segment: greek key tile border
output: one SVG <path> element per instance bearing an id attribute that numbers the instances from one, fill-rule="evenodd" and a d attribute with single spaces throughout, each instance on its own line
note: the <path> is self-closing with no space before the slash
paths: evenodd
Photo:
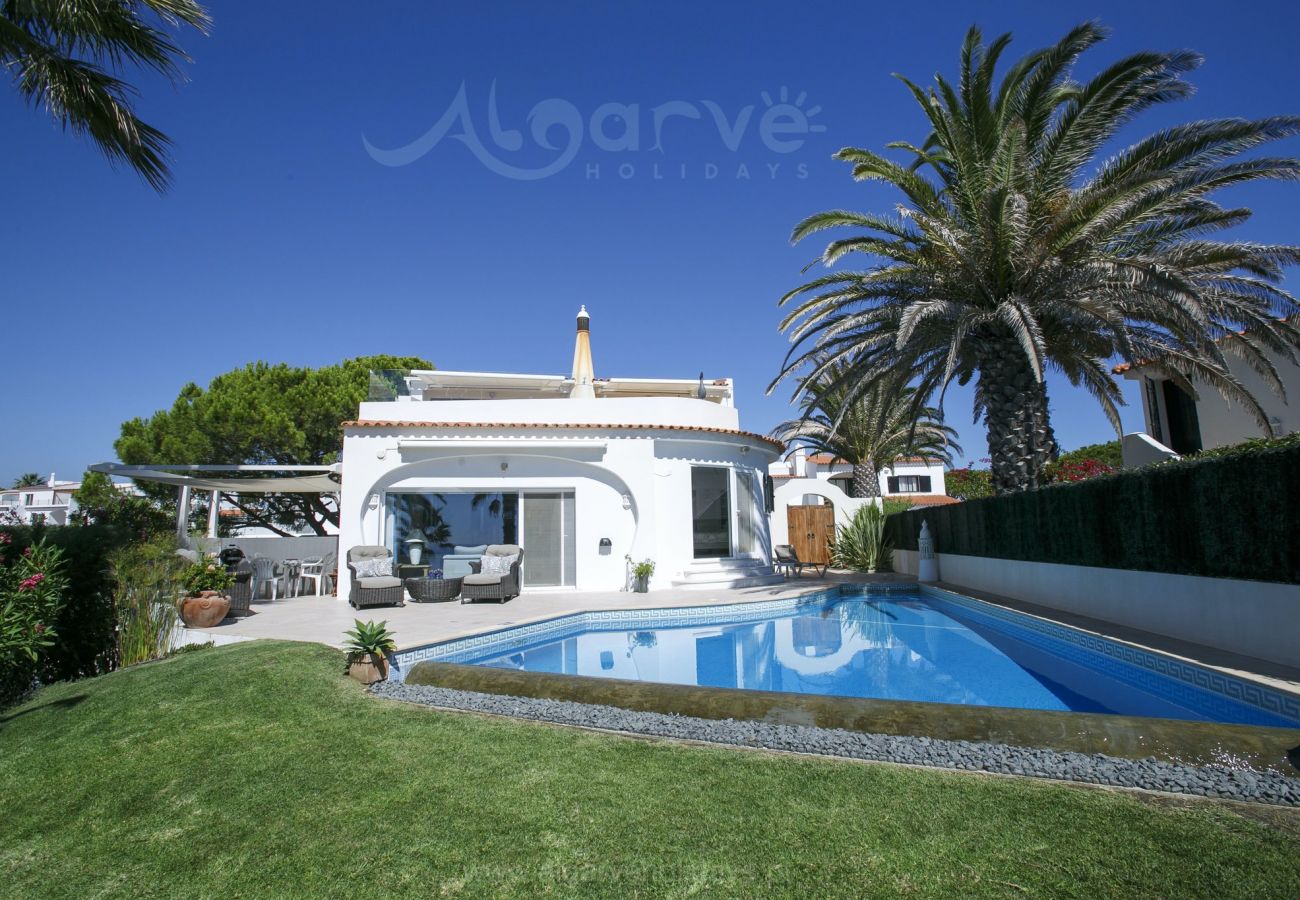
<path id="1" fill-rule="evenodd" d="M 1268 723 L 1286 727 L 1300 727 L 1300 696 L 1179 659 L 1041 619 L 928 585 L 921 585 L 922 597 L 957 608 L 968 618 L 988 624 L 995 623 L 998 630 L 1033 646 L 1131 685 L 1181 703 L 1211 710 L 1225 718 L 1239 718 L 1243 708 L 1281 720 Z"/>

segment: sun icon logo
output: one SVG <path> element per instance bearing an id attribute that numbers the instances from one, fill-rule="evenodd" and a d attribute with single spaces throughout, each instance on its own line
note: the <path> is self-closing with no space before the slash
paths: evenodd
<path id="1" fill-rule="evenodd" d="M 761 92 L 761 99 L 768 108 L 762 118 L 764 140 L 772 150 L 786 150 L 795 148 L 783 146 L 779 147 L 772 144 L 786 145 L 797 142 L 784 141 L 776 137 L 775 132 L 782 134 L 798 134 L 821 133 L 826 132 L 826 126 L 822 124 L 813 124 L 809 121 L 822 112 L 821 106 L 812 106 L 805 110 L 804 105 L 807 99 L 807 92 L 800 92 L 791 103 L 789 87 L 782 86 L 778 93 L 778 100 L 774 102 L 771 94 L 766 91 Z"/>

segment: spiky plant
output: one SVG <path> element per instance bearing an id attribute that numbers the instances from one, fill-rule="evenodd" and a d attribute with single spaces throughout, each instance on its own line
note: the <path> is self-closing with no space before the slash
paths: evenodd
<path id="1" fill-rule="evenodd" d="M 43 106 L 57 123 L 79 135 L 88 135 L 111 161 L 126 163 L 159 192 L 165 189 L 170 178 L 167 160 L 168 137 L 136 116 L 130 98 L 132 87 L 116 76 L 126 65 L 151 69 L 177 82 L 182 79 L 180 64 L 189 60 L 161 28 L 187 25 L 205 33 L 211 18 L 196 0 L 105 0 L 96 3 L 73 0 L 0 0 L 0 66 L 9 72 L 20 94 L 34 105 Z"/>
<path id="2" fill-rule="evenodd" d="M 952 453 L 961 453 L 954 430 L 943 424 L 939 410 L 914 404 L 915 389 L 877 381 L 859 391 L 847 377 L 851 369 L 834 363 L 801 382 L 801 417 L 781 423 L 773 431 L 773 436 L 787 443 L 800 444 L 815 452 L 825 453 L 852 465 L 851 497 L 880 497 L 878 469 L 906 455 L 928 456 L 950 462 Z"/>
<path id="3" fill-rule="evenodd" d="M 889 143 L 911 159 L 900 163 L 862 148 L 839 151 L 857 181 L 880 181 L 901 191 L 904 199 L 893 216 L 836 210 L 811 216 L 794 228 L 793 241 L 840 226 L 866 232 L 832 242 L 818 259 L 830 268 L 856 253 L 868 259 L 866 267 L 834 272 L 799 286 L 781 300 L 794 305 L 782 324 L 794 342 L 781 378 L 844 364 L 858 385 L 905 372 L 918 387 L 917 401 L 941 405 L 949 383 L 975 381 L 975 416 L 986 424 L 995 490 L 1004 492 L 1036 487 L 1058 450 L 1049 418 L 1045 373 L 1053 369 L 1094 395 L 1118 432 L 1122 395 L 1107 369 L 1112 361 L 1154 360 L 1154 369 L 1195 394 L 1193 382 L 1211 386 L 1268 425 L 1264 410 L 1228 367 L 1229 354 L 1244 360 L 1279 394 L 1283 389 L 1268 353 L 1294 362 L 1300 331 L 1280 318 L 1298 311 L 1295 299 L 1279 287 L 1284 268 L 1300 259 L 1300 248 L 1214 237 L 1251 216 L 1249 208 L 1224 208 L 1211 197 L 1222 188 L 1264 180 L 1296 180 L 1300 161 L 1279 157 L 1241 158 L 1244 152 L 1300 132 L 1300 118 L 1216 119 L 1169 127 L 1103 158 L 1103 147 L 1143 110 L 1188 96 L 1193 90 L 1183 77 L 1202 61 L 1194 52 L 1140 52 L 1120 60 L 1081 84 L 1070 75 L 1078 58 L 1105 37 L 1099 25 L 1079 25 L 1055 45 L 1023 57 L 994 77 L 1009 34 L 986 45 L 978 28 L 970 29 L 963 44 L 957 85 L 939 76 L 928 91 L 903 78 L 927 118 L 931 132 L 919 144 Z"/>
<path id="4" fill-rule="evenodd" d="M 883 510 L 873 503 L 869 503 L 856 510 L 847 525 L 838 527 L 831 548 L 831 560 L 836 567 L 872 573 L 891 564 L 892 556 L 891 547 L 885 535 L 885 524 L 886 516 Z"/>

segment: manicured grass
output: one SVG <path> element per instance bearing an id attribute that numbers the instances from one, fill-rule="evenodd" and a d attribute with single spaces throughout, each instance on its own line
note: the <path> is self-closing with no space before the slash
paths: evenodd
<path id="1" fill-rule="evenodd" d="M 313 645 L 258 642 L 196 653 L 46 690 L 30 704 L 0 716 L 0 890 L 5 896 L 438 896 L 442 895 L 751 896 L 1136 896 L 1300 896 L 1300 839 L 1217 808 L 1168 808 L 1120 794 L 1045 784 L 649 742 L 539 725 L 440 713 L 374 700 L 341 674 L 341 654 Z"/>

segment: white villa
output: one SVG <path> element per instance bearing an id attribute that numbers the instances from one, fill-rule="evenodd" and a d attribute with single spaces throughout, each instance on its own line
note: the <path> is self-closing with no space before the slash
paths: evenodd
<path id="1" fill-rule="evenodd" d="M 741 430 L 731 379 L 595 378 L 591 360 L 588 313 L 578 314 L 573 369 L 569 376 L 435 371 L 402 373 L 393 399 L 362 403 L 357 420 L 344 425 L 339 553 L 359 545 L 384 545 L 414 574 L 433 568 L 452 572 L 480 554 L 484 544 L 520 544 L 524 549 L 524 589 L 623 590 L 630 580 L 627 559 L 655 561 L 652 588 L 740 586 L 772 580 L 765 473 L 784 448 L 774 439 Z M 411 546 L 418 546 L 419 564 L 412 563 Z"/>
<path id="2" fill-rule="evenodd" d="M 1114 366 L 1113 373 L 1140 383 L 1146 433 L 1126 436 L 1124 446 L 1126 465 L 1138 465 L 1152 461 L 1149 454 L 1184 454 L 1226 446 L 1265 436 L 1280 437 L 1300 431 L 1300 405 L 1283 399 L 1245 362 L 1229 355 L 1229 370 L 1260 403 L 1268 416 L 1271 435 L 1264 434 L 1254 416 L 1237 404 L 1230 404 L 1212 387 L 1198 386 L 1196 398 L 1165 376 L 1151 362 Z M 1300 399 L 1300 367 L 1273 354 L 1269 354 L 1290 400 Z M 1137 457 L 1130 459 L 1136 449 Z"/>
<path id="3" fill-rule="evenodd" d="M 52 472 L 46 482 L 38 485 L 11 488 L 0 492 L 0 512 L 8 519 L 24 524 L 31 524 L 35 521 L 42 521 L 48 525 L 67 525 L 70 515 L 78 509 L 72 495 L 82 486 L 79 481 L 58 481 Z"/>
<path id="4" fill-rule="evenodd" d="M 890 466 L 882 467 L 879 472 L 879 488 L 882 497 L 893 499 L 907 499 L 915 506 L 931 506 L 959 502 L 946 494 L 943 462 L 937 459 L 918 457 L 905 457 L 894 461 Z M 769 465 L 769 473 L 778 484 L 787 479 L 813 478 L 830 482 L 847 493 L 852 479 L 853 466 L 828 454 L 809 454 L 805 448 L 797 447 L 786 457 Z M 821 502 L 821 497 L 814 497 L 807 502 Z"/>

